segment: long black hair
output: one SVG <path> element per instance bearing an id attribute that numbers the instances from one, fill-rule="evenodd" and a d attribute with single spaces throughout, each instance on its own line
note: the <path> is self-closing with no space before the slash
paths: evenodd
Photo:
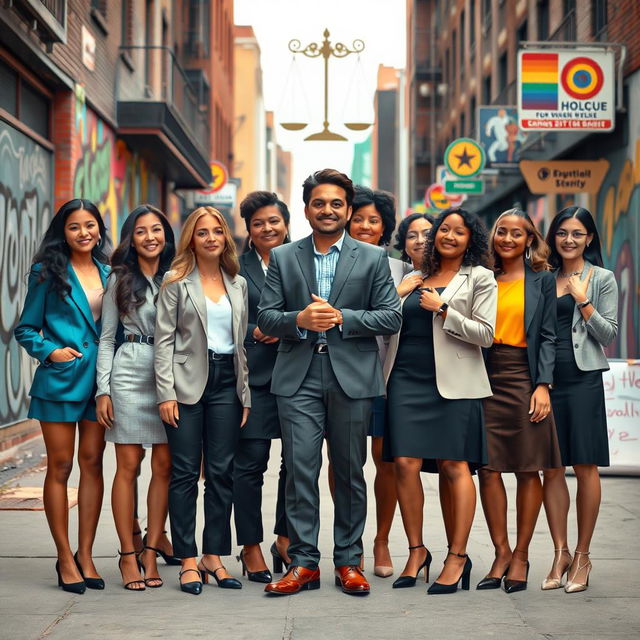
<path id="1" fill-rule="evenodd" d="M 88 212 L 95 218 L 98 225 L 100 239 L 92 250 L 92 258 L 101 264 L 108 264 L 108 257 L 107 252 L 110 247 L 110 243 L 104 222 L 98 208 L 91 201 L 83 199 L 73 199 L 63 204 L 55 214 L 32 261 L 32 267 L 39 263 L 40 267 L 38 274 L 40 283 L 48 279 L 50 288 L 63 299 L 72 290 L 67 278 L 67 269 L 71 253 L 65 238 L 65 225 L 69 216 L 76 211 L 83 210 Z"/>
<path id="2" fill-rule="evenodd" d="M 481 219 L 474 213 L 462 208 L 454 207 L 443 211 L 435 221 L 427 236 L 422 270 L 428 276 L 434 274 L 439 270 L 441 257 L 435 246 L 435 238 L 438 230 L 446 219 L 451 215 L 455 214 L 459 215 L 470 232 L 469 244 L 464 254 L 462 264 L 464 266 L 483 266 L 487 268 L 492 268 L 492 262 L 489 250 L 487 229 Z"/>
<path id="3" fill-rule="evenodd" d="M 396 225 L 396 212 L 394 196 L 390 193 L 385 191 L 375 191 L 365 186 L 355 185 L 355 193 L 352 205 L 352 215 L 347 224 L 347 232 L 350 233 L 350 224 L 357 210 L 365 206 L 372 204 L 380 215 L 383 227 L 383 232 L 379 242 L 379 246 L 385 246 L 389 244 L 391 237 Z"/>
<path id="4" fill-rule="evenodd" d="M 565 208 L 558 212 L 551 222 L 547 235 L 546 241 L 550 248 L 551 252 L 549 259 L 551 266 L 555 269 L 562 267 L 562 259 L 557 250 L 556 243 L 556 234 L 563 222 L 570 218 L 576 218 L 585 228 L 588 234 L 592 236 L 592 240 L 585 248 L 583 255 L 584 259 L 597 266 L 603 267 L 600 238 L 592 215 L 587 209 L 577 206 L 571 206 Z"/>
<path id="5" fill-rule="evenodd" d="M 406 238 L 409 228 L 412 222 L 417 219 L 426 219 L 432 226 L 436 220 L 432 215 L 425 213 L 413 213 L 404 218 L 400 223 L 396 235 L 396 243 L 393 247 L 401 252 L 401 259 L 405 262 L 411 263 L 411 260 L 405 250 Z"/>
<path id="6" fill-rule="evenodd" d="M 113 277 L 117 278 L 115 289 L 115 299 L 120 315 L 125 315 L 140 306 L 144 303 L 146 290 L 151 285 L 140 269 L 137 251 L 133 245 L 133 235 L 138 218 L 147 214 L 152 214 L 156 215 L 163 227 L 165 236 L 165 245 L 160 254 L 158 269 L 152 279 L 159 287 L 165 274 L 169 269 L 175 254 L 175 242 L 173 230 L 164 213 L 150 204 L 142 204 L 135 208 L 128 216 L 123 224 L 120 235 L 120 242 L 113 254 L 111 260 Z"/>

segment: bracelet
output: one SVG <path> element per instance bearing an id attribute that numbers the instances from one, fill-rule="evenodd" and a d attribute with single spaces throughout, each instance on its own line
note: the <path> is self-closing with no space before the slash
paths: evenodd
<path id="1" fill-rule="evenodd" d="M 436 315 L 443 315 L 447 310 L 449 305 L 445 302 L 444 302 L 436 312 Z"/>
<path id="2" fill-rule="evenodd" d="M 591 304 L 591 301 L 588 299 L 583 302 L 578 304 L 577 303 L 577 308 L 580 309 L 582 309 L 587 306 Z"/>

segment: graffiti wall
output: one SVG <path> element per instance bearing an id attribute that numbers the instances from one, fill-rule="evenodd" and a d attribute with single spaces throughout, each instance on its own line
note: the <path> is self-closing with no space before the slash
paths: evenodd
<path id="1" fill-rule="evenodd" d="M 105 219 L 106 226 L 110 230 L 112 239 L 115 243 L 121 226 L 128 213 L 139 204 L 145 202 L 162 207 L 162 180 L 149 169 L 146 162 L 130 150 L 123 141 L 117 139 L 113 130 L 85 103 L 78 99 L 75 108 L 75 135 L 73 143 L 73 180 L 75 196 L 89 199 L 97 204 Z"/>
<path id="2" fill-rule="evenodd" d="M 619 308 L 619 331 L 616 341 L 607 351 L 610 357 L 635 358 L 640 357 L 640 197 L 640 112 L 631 108 L 628 113 L 629 122 L 628 145 L 605 157 L 610 163 L 610 169 L 591 209 L 597 216 L 597 222 L 603 245 L 604 265 L 615 273 L 620 293 Z M 630 78 L 628 104 L 640 104 L 640 71 Z"/>
<path id="3" fill-rule="evenodd" d="M 52 154 L 31 139 L 0 120 L 0 427 L 25 419 L 28 407 L 28 392 L 36 364 L 16 342 L 13 337 L 13 330 L 19 317 L 26 291 L 27 277 L 32 257 L 51 218 L 52 188 Z"/>

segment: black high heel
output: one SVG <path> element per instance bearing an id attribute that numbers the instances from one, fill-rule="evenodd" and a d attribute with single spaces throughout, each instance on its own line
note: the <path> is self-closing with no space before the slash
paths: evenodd
<path id="1" fill-rule="evenodd" d="M 146 549 L 151 550 L 156 552 L 156 557 L 159 550 L 153 547 L 145 545 L 143 551 L 138 554 L 138 563 L 144 575 L 144 582 L 147 587 L 152 588 L 159 588 L 163 586 L 163 580 L 158 574 L 158 577 L 146 577 L 147 571 L 144 565 L 141 560 L 142 555 Z M 150 583 L 155 580 L 155 585 Z"/>
<path id="2" fill-rule="evenodd" d="M 180 587 L 183 592 L 194 595 L 199 595 L 202 591 L 203 582 L 199 580 L 186 583 L 182 583 L 180 580 Z M 188 572 L 196 572 L 200 577 L 201 573 L 199 569 L 184 569 L 179 572 L 179 580 L 181 579 L 182 575 Z"/>
<path id="3" fill-rule="evenodd" d="M 271 583 L 273 578 L 271 572 L 267 569 L 253 572 L 248 570 L 244 558 L 244 548 L 236 558 L 241 563 L 242 567 L 242 574 L 243 576 L 247 575 L 249 581 L 265 584 Z"/>
<path id="4" fill-rule="evenodd" d="M 509 594 L 525 590 L 527 589 L 528 575 L 530 567 L 529 561 L 527 559 L 526 568 L 526 573 L 525 580 L 514 580 L 505 578 L 503 583 L 504 591 Z"/>
<path id="5" fill-rule="evenodd" d="M 273 573 L 283 573 L 283 565 L 287 570 L 289 567 L 289 563 L 286 562 L 279 552 L 274 541 L 270 548 L 270 551 L 273 558 Z"/>
<path id="6" fill-rule="evenodd" d="M 235 578 L 218 578 L 216 574 L 222 569 L 226 568 L 222 565 L 212 571 L 207 568 L 201 560 L 201 566 L 198 565 L 203 584 L 209 584 L 208 576 L 210 575 L 214 577 L 219 588 L 232 589 L 242 589 L 242 583 Z"/>
<path id="7" fill-rule="evenodd" d="M 76 565 L 80 573 L 87 588 L 92 589 L 98 590 L 102 590 L 105 588 L 105 584 L 104 580 L 100 577 L 96 578 L 90 577 L 85 577 L 84 573 L 77 556 L 77 551 L 73 556 Z"/>
<path id="8" fill-rule="evenodd" d="M 499 589 L 501 585 L 503 579 L 508 574 L 509 565 L 507 565 L 501 577 L 496 577 L 486 576 L 477 584 L 476 589 L 478 590 L 482 590 Z"/>
<path id="9" fill-rule="evenodd" d="M 56 561 L 55 568 L 58 580 L 58 586 L 62 588 L 63 590 L 71 593 L 80 594 L 84 594 L 86 589 L 86 585 L 84 581 L 77 582 L 71 583 L 67 583 L 63 582 L 59 566 L 59 561 Z"/>
<path id="10" fill-rule="evenodd" d="M 415 586 L 420 571 L 424 569 L 425 579 L 425 583 L 428 583 L 429 579 L 429 575 L 430 565 L 432 561 L 432 556 L 429 550 L 425 547 L 424 543 L 419 545 L 411 546 L 410 545 L 409 550 L 421 548 L 424 548 L 427 552 L 424 562 L 420 566 L 415 576 L 401 576 L 396 579 L 392 585 L 392 588 L 407 588 Z"/>
<path id="11" fill-rule="evenodd" d="M 145 591 L 145 580 L 134 580 L 123 584 L 123 588 L 127 590 L 136 591 Z M 137 556 L 137 551 L 121 552 L 119 549 L 117 552 L 120 557 L 118 561 L 118 567 L 122 576 L 121 562 L 123 556 L 136 555 L 136 561 L 139 571 L 141 570 L 141 566 Z M 140 588 L 136 588 L 132 585 L 141 585 Z"/>
<path id="12" fill-rule="evenodd" d="M 472 567 L 472 563 L 467 554 L 460 554 L 450 551 L 448 551 L 447 556 L 451 555 L 466 559 L 463 568 L 461 576 L 453 584 L 443 584 L 436 581 L 431 585 L 427 591 L 428 594 L 446 594 L 455 593 L 458 588 L 458 584 L 461 584 L 461 588 L 464 590 L 469 590 L 470 582 L 470 575 Z"/>
<path id="13" fill-rule="evenodd" d="M 147 535 L 146 532 L 142 539 L 143 545 L 143 551 L 145 547 L 156 551 L 157 556 L 161 556 L 166 564 L 170 566 L 178 566 L 182 564 L 181 559 L 174 555 L 168 554 L 160 548 L 149 547 L 147 544 Z M 161 533 L 165 534 L 168 532 L 164 529 Z"/>

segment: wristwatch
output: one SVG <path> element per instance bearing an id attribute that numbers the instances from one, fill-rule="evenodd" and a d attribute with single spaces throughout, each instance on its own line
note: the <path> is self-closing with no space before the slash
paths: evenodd
<path id="1" fill-rule="evenodd" d="M 591 304 L 591 301 L 588 299 L 587 298 L 584 302 L 577 304 L 577 308 L 580 309 L 581 309 Z"/>
<path id="2" fill-rule="evenodd" d="M 436 315 L 443 315 L 447 310 L 449 306 L 445 301 L 436 312 Z"/>

